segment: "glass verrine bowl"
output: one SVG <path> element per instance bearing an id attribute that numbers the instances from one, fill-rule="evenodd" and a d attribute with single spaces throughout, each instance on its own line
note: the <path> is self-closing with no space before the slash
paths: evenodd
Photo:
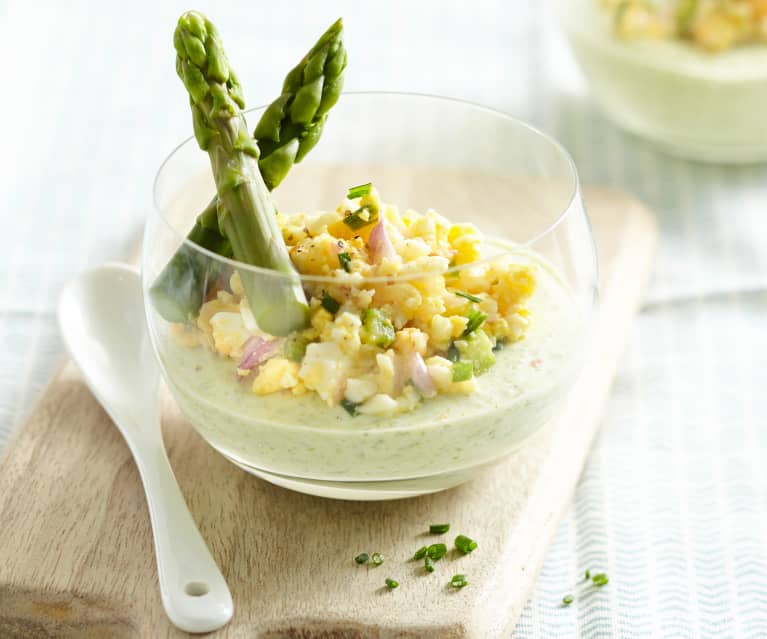
<path id="1" fill-rule="evenodd" d="M 583 361 L 597 286 L 596 253 L 573 161 L 560 145 L 537 130 L 498 111 L 453 99 L 401 93 L 345 93 L 331 113 L 320 142 L 273 193 L 284 235 L 301 274 L 293 276 L 221 258 L 184 238 L 215 192 L 207 156 L 191 138 L 176 148 L 161 166 L 154 187 L 155 207 L 146 225 L 142 273 L 149 330 L 166 384 L 188 420 L 209 444 L 239 466 L 274 483 L 310 494 L 350 499 L 388 499 L 428 493 L 455 486 L 507 456 L 556 415 Z M 398 205 L 399 215 L 380 204 L 380 215 L 398 255 L 381 258 L 369 229 L 340 235 L 317 259 L 333 261 L 330 274 L 306 256 L 342 216 L 361 204 L 345 200 L 349 187 L 372 182 L 382 202 Z M 302 341 L 275 326 L 270 335 L 252 322 L 262 309 L 250 309 L 242 282 L 248 281 L 264 304 L 298 285 L 310 299 L 311 323 Z M 177 279 L 173 291 L 202 311 L 174 315 L 152 289 L 178 251 L 194 276 Z M 358 250 L 379 263 L 374 273 L 346 272 L 338 255 Z M 396 330 L 396 341 L 381 337 L 368 322 L 373 316 Z M 385 273 L 382 264 L 390 258 L 410 266 Z M 294 217 L 295 211 L 327 211 L 326 216 Z M 262 112 L 258 109 L 246 113 L 252 127 Z M 455 238 L 465 232 L 471 234 L 467 245 Z M 257 383 L 268 368 L 275 376 Z M 240 368 L 249 356 L 257 366 Z M 414 251 L 420 258 L 401 257 Z"/>

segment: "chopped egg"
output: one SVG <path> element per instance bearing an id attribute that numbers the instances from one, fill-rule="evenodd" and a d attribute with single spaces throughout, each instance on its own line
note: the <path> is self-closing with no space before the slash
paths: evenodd
<path id="1" fill-rule="evenodd" d="M 536 268 L 516 262 L 509 254 L 482 263 L 483 238 L 473 224 L 454 224 L 431 209 L 423 214 L 384 203 L 375 189 L 353 201 L 344 200 L 335 211 L 276 215 L 292 261 L 300 274 L 333 278 L 304 282 L 310 306 L 310 326 L 292 335 L 254 370 L 237 368 L 246 342 L 254 336 L 263 337 L 245 296 L 240 275 L 235 271 L 228 280 L 229 290 L 219 290 L 201 305 L 195 326 L 173 325 L 171 335 L 180 344 L 191 348 L 201 345 L 233 361 L 234 376 L 252 380 L 251 391 L 259 396 L 285 391 L 294 395 L 313 393 L 331 406 L 347 401 L 357 413 L 384 416 L 409 411 L 434 394 L 472 394 L 484 369 L 477 366 L 472 377 L 454 382 L 455 342 L 465 351 L 468 337 L 474 330 L 485 334 L 475 342 L 489 352 L 475 355 L 485 364 L 494 360 L 489 350 L 499 339 L 508 342 L 524 338 L 531 319 L 526 305 L 536 286 Z M 431 389 L 419 393 L 415 384 Z M 448 272 L 453 265 L 464 267 Z"/>
<path id="2" fill-rule="evenodd" d="M 298 385 L 299 381 L 298 377 L 299 369 L 298 363 L 290 361 L 281 357 L 276 357 L 266 361 L 260 368 L 259 372 L 253 383 L 252 388 L 253 392 L 259 395 L 264 395 L 284 390 L 292 389 Z"/>

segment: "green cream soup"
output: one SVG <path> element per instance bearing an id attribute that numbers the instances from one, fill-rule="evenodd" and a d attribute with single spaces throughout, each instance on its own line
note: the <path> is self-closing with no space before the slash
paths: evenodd
<path id="1" fill-rule="evenodd" d="M 413 411 L 390 416 L 349 415 L 339 406 L 328 406 L 314 393 L 296 396 L 286 392 L 257 397 L 251 390 L 249 382 L 237 382 L 234 362 L 201 348 L 183 348 L 169 339 L 163 342 L 160 354 L 171 388 L 183 412 L 212 445 L 228 456 L 240 462 L 268 472 L 317 480 L 360 481 L 406 479 L 466 469 L 501 458 L 552 417 L 569 385 L 583 332 L 582 318 L 571 293 L 551 266 L 531 252 L 518 252 L 519 260 L 537 264 L 537 288 L 529 302 L 530 324 L 526 337 L 495 352 L 497 363 L 477 379 L 477 391 L 468 395 L 442 395 L 421 401 Z"/>

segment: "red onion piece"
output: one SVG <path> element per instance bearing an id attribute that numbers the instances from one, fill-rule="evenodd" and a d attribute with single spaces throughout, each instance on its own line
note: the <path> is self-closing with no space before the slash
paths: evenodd
<path id="1" fill-rule="evenodd" d="M 373 228 L 368 239 L 368 245 L 373 262 L 380 263 L 383 258 L 391 258 L 395 256 L 396 252 L 386 230 L 383 219 L 379 219 L 378 223 Z"/>
<path id="2" fill-rule="evenodd" d="M 419 353 L 415 352 L 408 355 L 407 360 L 408 373 L 414 385 L 420 394 L 427 398 L 435 396 L 437 391 L 432 378 L 422 357 Z"/>
<path id="3" fill-rule="evenodd" d="M 258 366 L 276 354 L 280 345 L 280 340 L 276 339 L 268 339 L 261 336 L 252 336 L 245 344 L 238 368 L 244 370 L 250 370 Z"/>

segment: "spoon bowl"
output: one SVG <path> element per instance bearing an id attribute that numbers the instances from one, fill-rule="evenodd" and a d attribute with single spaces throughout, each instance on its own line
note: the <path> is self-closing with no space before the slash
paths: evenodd
<path id="1" fill-rule="evenodd" d="M 117 263 L 104 265 L 80 274 L 62 291 L 58 314 L 61 332 L 68 350 L 82 372 L 86 383 L 121 432 L 136 462 L 145 489 L 152 526 L 162 602 L 169 620 L 182 630 L 195 633 L 210 632 L 226 624 L 233 614 L 233 603 L 227 584 L 211 555 L 186 505 L 171 468 L 162 441 L 158 390 L 160 376 L 145 325 L 139 270 Z"/>

